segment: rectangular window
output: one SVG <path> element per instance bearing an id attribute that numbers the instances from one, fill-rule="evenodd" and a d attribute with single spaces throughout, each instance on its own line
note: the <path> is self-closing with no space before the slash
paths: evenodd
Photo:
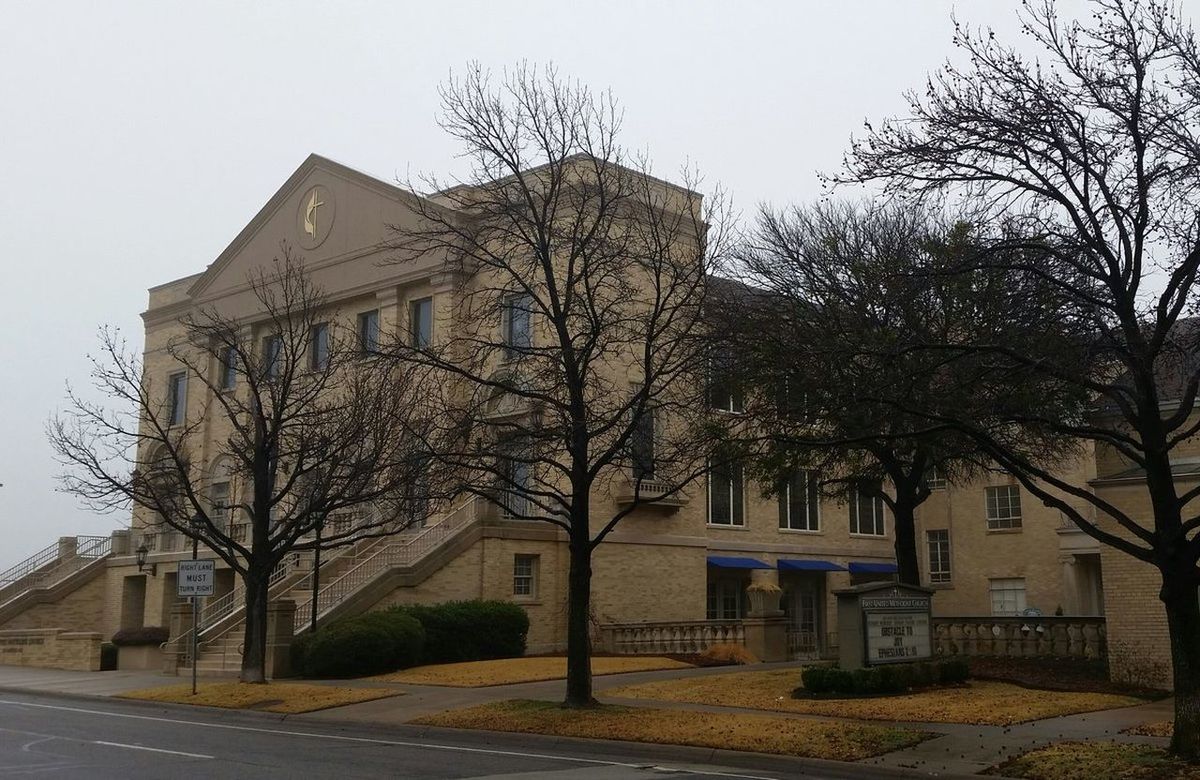
<path id="1" fill-rule="evenodd" d="M 985 488 L 985 497 L 987 524 L 989 530 L 1019 529 L 1022 525 L 1022 519 L 1019 487 L 1014 485 L 1005 485 Z"/>
<path id="2" fill-rule="evenodd" d="M 864 495 L 860 490 L 853 490 L 850 495 L 849 505 L 850 521 L 850 533 L 862 535 L 885 536 L 884 513 L 884 502 L 878 495 Z"/>
<path id="3" fill-rule="evenodd" d="M 179 425 L 184 422 L 186 413 L 186 372 L 178 372 L 170 375 L 168 381 L 169 409 L 169 425 Z"/>
<path id="4" fill-rule="evenodd" d="M 517 597 L 532 598 L 536 597 L 537 587 L 536 581 L 539 556 L 516 554 L 514 558 L 513 595 Z"/>
<path id="5" fill-rule="evenodd" d="M 711 359 L 709 367 L 708 390 L 710 408 L 720 411 L 736 413 L 744 411 L 744 398 L 741 386 L 736 380 L 732 357 L 726 354 L 717 354 Z"/>
<path id="6" fill-rule="evenodd" d="M 819 531 L 819 482 L 814 473 L 807 471 L 796 471 L 784 484 L 779 493 L 779 528 L 787 530 Z"/>
<path id="7" fill-rule="evenodd" d="M 739 463 L 727 462 L 710 463 L 709 474 L 709 490 L 708 523 L 713 525 L 744 526 L 743 468 Z"/>
<path id="8" fill-rule="evenodd" d="M 218 358 L 220 374 L 219 383 L 219 389 L 224 390 L 230 390 L 235 387 L 237 378 L 237 367 L 238 363 L 237 352 L 237 348 L 233 346 L 227 346 L 221 350 Z"/>
<path id="9" fill-rule="evenodd" d="M 1026 608 L 1026 590 L 1024 578 L 989 579 L 989 590 L 991 598 L 992 616 L 1020 616 Z"/>
<path id="10" fill-rule="evenodd" d="M 532 346 L 531 315 L 532 303 L 528 295 L 516 295 L 508 298 L 504 301 L 502 314 L 504 333 L 505 354 L 507 358 L 517 358 Z"/>
<path id="11" fill-rule="evenodd" d="M 951 582 L 950 542 L 948 529 L 927 531 L 927 538 L 929 558 L 929 583 L 934 584 L 943 584 Z"/>
<path id="12" fill-rule="evenodd" d="M 411 302 L 410 307 L 410 328 L 411 346 L 420 349 L 429 347 L 432 342 L 432 298 L 424 298 Z"/>
<path id="13" fill-rule="evenodd" d="M 358 314 L 358 334 L 360 351 L 365 354 L 373 354 L 379 352 L 379 340 L 380 330 L 379 311 L 376 309 Z"/>
<path id="14" fill-rule="evenodd" d="M 630 440 L 630 451 L 633 479 L 638 480 L 648 480 L 653 479 L 655 471 L 655 417 L 653 409 L 645 409 L 642 415 L 637 421 Z"/>
<path id="15" fill-rule="evenodd" d="M 744 603 L 747 598 L 744 583 L 736 580 L 718 580 L 707 583 L 707 600 L 706 617 L 710 620 L 736 620 L 741 619 L 744 613 Z"/>
<path id="16" fill-rule="evenodd" d="M 312 328 L 310 342 L 310 369 L 315 370 L 324 370 L 328 364 L 329 354 L 329 323 L 317 323 Z"/>
<path id="17" fill-rule="evenodd" d="M 530 514 L 531 504 L 528 497 L 531 478 L 531 465 L 524 458 L 524 450 L 513 443 L 510 455 L 503 462 L 504 475 L 505 511 L 506 516 L 525 517 Z"/>
<path id="18" fill-rule="evenodd" d="M 224 529 L 228 527 L 230 512 L 230 483 L 226 481 L 212 483 L 209 489 L 209 495 L 212 521 L 217 528 Z"/>
<path id="19" fill-rule="evenodd" d="M 931 491 L 947 489 L 947 482 L 945 476 L 940 469 L 934 467 L 929 470 L 926 479 L 926 487 Z"/>
<path id="20" fill-rule="evenodd" d="M 264 338 L 263 345 L 263 359 L 265 375 L 269 378 L 277 378 L 281 367 L 280 363 L 282 352 L 282 338 L 278 335 L 271 335 Z"/>

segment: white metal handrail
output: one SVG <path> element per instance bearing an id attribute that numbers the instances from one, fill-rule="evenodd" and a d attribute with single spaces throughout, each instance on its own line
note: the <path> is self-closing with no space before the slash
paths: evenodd
<path id="1" fill-rule="evenodd" d="M 441 521 L 425 525 L 418 533 L 407 539 L 384 544 L 361 562 L 321 589 L 317 595 L 317 611 L 318 617 L 327 613 L 364 585 L 389 569 L 413 565 L 479 517 L 478 505 L 481 499 L 473 498 L 445 516 Z M 297 614 L 311 614 L 312 600 L 311 594 L 306 600 L 297 603 Z"/>
<path id="2" fill-rule="evenodd" d="M 7 604 L 32 589 L 47 586 L 61 581 L 95 561 L 107 557 L 112 551 L 112 537 L 76 536 L 66 545 L 62 540 L 30 557 L 0 575 L 0 593 L 7 592 L 0 604 Z"/>

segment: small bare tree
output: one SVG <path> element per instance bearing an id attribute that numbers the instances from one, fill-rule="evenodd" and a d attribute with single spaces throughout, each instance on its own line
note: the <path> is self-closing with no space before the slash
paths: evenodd
<path id="1" fill-rule="evenodd" d="M 164 349 L 171 378 L 162 384 L 111 330 L 103 333 L 101 354 L 93 360 L 93 383 L 105 401 L 96 403 L 69 389 L 67 411 L 49 423 L 49 438 L 64 468 L 62 487 L 98 510 L 135 510 L 148 528 L 171 528 L 207 546 L 242 577 L 245 587 L 245 635 L 241 680 L 265 683 L 266 615 L 270 574 L 290 552 L 341 547 L 365 538 L 393 533 L 423 516 L 429 482 L 421 452 L 420 408 L 408 379 L 391 364 L 365 353 L 352 324 L 345 323 L 285 247 L 283 259 L 249 279 L 257 309 L 240 318 L 210 307 L 186 315 Z M 327 520 L 337 514 L 350 515 L 352 522 L 327 526 Z"/>
<path id="2" fill-rule="evenodd" d="M 590 665 L 589 614 L 593 552 L 621 520 L 650 502 L 678 495 L 704 471 L 697 454 L 705 332 L 703 318 L 708 262 L 717 242 L 697 192 L 652 178 L 645 160 L 628 158 L 617 144 L 620 117 L 611 98 L 522 66 L 493 88 L 488 75 L 477 67 L 443 87 L 443 126 L 462 146 L 474 169 L 468 181 L 436 190 L 418 228 L 397 228 L 394 245 L 399 263 L 444 254 L 456 309 L 430 341 L 417 323 L 388 353 L 407 370 L 421 373 L 446 426 L 427 447 L 457 478 L 458 490 L 485 498 L 510 517 L 542 521 L 563 529 L 569 539 L 568 670 L 566 706 L 593 705 Z"/>
<path id="3" fill-rule="evenodd" d="M 1196 403 L 1200 382 L 1200 331 L 1194 322 L 1200 254 L 1200 55 L 1194 32 L 1177 7 L 1151 0 L 1093 0 L 1087 22 L 1061 21 L 1051 0 L 1024 4 L 1024 33 L 1044 51 L 1035 63 L 984 32 L 958 27 L 954 42 L 968 59 L 964 67 L 944 66 L 921 93 L 909 95 L 910 117 L 876 125 L 850 149 L 847 178 L 856 182 L 879 180 L 897 195 L 955 195 L 976 212 L 976 222 L 995 233 L 994 250 L 973 266 L 1008 267 L 1039 275 L 1073 302 L 1078 321 L 1087 325 L 1091 337 L 1068 352 L 1046 349 L 1039 339 L 1003 343 L 984 332 L 953 340 L 961 354 L 984 355 L 1016 372 L 1031 372 L 1056 383 L 1066 396 L 1085 391 L 1094 397 L 1093 414 L 1057 415 L 1052 403 L 1042 415 L 1008 417 L 1015 424 L 1050 431 L 1123 458 L 1143 479 L 1152 511 L 1147 519 L 1106 499 L 1104 493 L 1035 464 L 1003 439 L 1004 428 L 949 414 L 934 415 L 970 435 L 1037 498 L 1061 511 L 1090 536 L 1159 570 L 1174 672 L 1175 722 L 1172 751 L 1191 760 L 1200 759 L 1200 535 L 1200 517 L 1195 504 L 1200 488 L 1172 465 L 1173 454 L 1192 444 L 1200 426 Z"/>

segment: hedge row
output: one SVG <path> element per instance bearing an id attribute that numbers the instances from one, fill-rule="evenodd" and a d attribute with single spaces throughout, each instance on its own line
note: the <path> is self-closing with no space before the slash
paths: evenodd
<path id="1" fill-rule="evenodd" d="M 878 666 L 850 671 L 834 667 L 813 667 L 805 669 L 800 676 L 804 686 L 793 691 L 793 697 L 801 698 L 813 695 L 864 695 L 891 694 L 938 685 L 949 685 L 962 683 L 967 679 L 969 672 L 968 664 L 961 660 L 942 661 Z"/>
<path id="2" fill-rule="evenodd" d="M 334 622 L 313 634 L 299 637 L 292 645 L 292 659 L 294 670 L 307 677 L 348 677 L 377 674 L 416 665 L 420 660 L 425 641 L 425 633 L 420 623 L 410 616 L 392 612 L 372 612 Z"/>
<path id="3" fill-rule="evenodd" d="M 459 601 L 429 606 L 419 605 L 396 607 L 336 621 L 312 634 L 299 637 L 292 645 L 292 663 L 294 671 L 307 677 L 350 677 L 384 673 L 421 664 L 455 662 L 520 656 L 524 653 L 529 621 L 525 610 L 514 604 L 492 601 Z"/>
<path id="4" fill-rule="evenodd" d="M 448 602 L 436 605 L 410 605 L 393 607 L 386 611 L 410 615 L 419 621 L 426 631 L 426 642 L 422 659 L 423 663 L 446 663 L 516 657 L 524 654 L 529 626 L 528 615 L 522 607 L 508 602 L 475 600 Z"/>

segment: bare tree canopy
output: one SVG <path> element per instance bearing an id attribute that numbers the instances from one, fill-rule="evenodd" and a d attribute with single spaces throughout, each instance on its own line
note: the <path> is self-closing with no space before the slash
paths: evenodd
<path id="1" fill-rule="evenodd" d="M 899 581 L 920 585 L 915 527 L 915 510 L 930 496 L 930 479 L 963 483 L 995 467 L 973 438 L 930 416 L 935 411 L 981 420 L 991 417 L 995 400 L 979 392 L 979 382 L 990 379 L 991 364 L 922 348 L 986 328 L 1008 340 L 1022 340 L 1059 324 L 1059 296 L 1038 278 L 1012 271 L 957 273 L 975 249 L 968 224 L 944 224 L 925 210 L 828 201 L 784 210 L 761 208 L 756 226 L 736 252 L 732 272 L 747 286 L 730 288 L 732 300 L 713 311 L 730 313 L 717 325 L 738 376 L 747 387 L 745 403 L 749 423 L 741 433 L 756 470 L 782 497 L 799 489 L 883 501 L 893 516 Z M 1076 453 L 1063 441 L 1025 431 L 1021 449 L 1042 465 L 1051 466 Z M 1006 372 L 1008 410 L 1017 412 L 1023 404 L 1045 412 L 1045 401 L 1028 372 L 1022 378 Z"/>
<path id="2" fill-rule="evenodd" d="M 421 409 L 408 378 L 390 364 L 362 354 L 352 326 L 313 284 L 301 265 L 286 251 L 273 270 L 249 279 L 257 309 L 246 321 L 209 307 L 186 314 L 153 362 L 167 368 L 150 372 L 111 330 L 103 333 L 101 354 L 93 360 L 93 384 L 105 401 L 97 404 L 70 390 L 67 411 L 49 424 L 49 437 L 64 468 L 61 486 L 99 510 L 132 510 L 146 529 L 171 528 L 204 544 L 240 575 L 246 586 L 246 631 L 242 680 L 264 682 L 267 595 L 271 571 L 291 552 L 348 545 L 362 538 L 393 533 L 424 516 L 429 498 L 422 448 Z M 333 516 L 353 517 L 353 521 L 325 528 Z"/>
<path id="3" fill-rule="evenodd" d="M 955 42 L 970 60 L 966 68 L 943 67 L 920 94 L 909 95 L 909 116 L 870 127 L 848 154 L 846 180 L 883 182 L 888 191 L 901 196 L 950 196 L 971 210 L 973 221 L 989 230 L 994 251 L 983 254 L 974 266 L 1009 267 L 1040 275 L 1072 301 L 1075 319 L 1090 335 L 1072 351 L 1049 350 L 1038 340 L 1004 344 L 979 333 L 957 341 L 960 354 L 985 354 L 1018 370 L 1032 370 L 1055 382 L 1065 395 L 1085 391 L 1094 399 L 1092 415 L 1011 417 L 1015 423 L 1065 435 L 1096 448 L 1097 458 L 1115 457 L 1143 480 L 1151 509 L 1147 518 L 1105 497 L 1106 493 L 1037 466 L 989 428 L 955 415 L 933 415 L 967 433 L 1046 504 L 1056 507 L 1097 540 L 1158 567 L 1171 642 L 1177 708 L 1172 750 L 1191 759 L 1200 757 L 1200 608 L 1197 602 L 1200 513 L 1193 502 L 1200 494 L 1196 479 L 1172 469 L 1172 460 L 1200 431 L 1195 399 L 1200 382 L 1200 331 L 1194 319 L 1200 247 L 1200 60 L 1195 35 L 1174 5 L 1139 0 L 1094 0 L 1087 22 L 1059 20 L 1053 1 L 1025 3 L 1024 31 L 1045 50 L 1038 62 L 1028 61 L 987 33 L 958 27 Z"/>
<path id="4" fill-rule="evenodd" d="M 721 240 L 709 223 L 714 210 L 693 190 L 654 178 L 646 158 L 628 155 L 618 144 L 621 114 L 611 97 L 559 79 L 552 69 L 517 68 L 495 83 L 477 66 L 443 87 L 443 125 L 474 165 L 470 180 L 447 187 L 436 181 L 419 228 L 397 228 L 393 245 L 399 263 L 437 254 L 448 258 L 442 275 L 455 305 L 437 320 L 432 339 L 416 317 L 402 340 L 386 350 L 405 370 L 422 376 L 424 389 L 444 413 L 428 449 L 455 476 L 456 489 L 484 497 L 508 516 L 548 522 L 567 533 L 571 557 L 568 632 L 568 706 L 592 704 L 589 658 L 589 605 L 592 550 L 631 512 L 684 491 L 704 470 L 696 456 L 697 416 L 704 414 L 699 392 L 705 345 L 703 319 L 709 259 Z"/>

